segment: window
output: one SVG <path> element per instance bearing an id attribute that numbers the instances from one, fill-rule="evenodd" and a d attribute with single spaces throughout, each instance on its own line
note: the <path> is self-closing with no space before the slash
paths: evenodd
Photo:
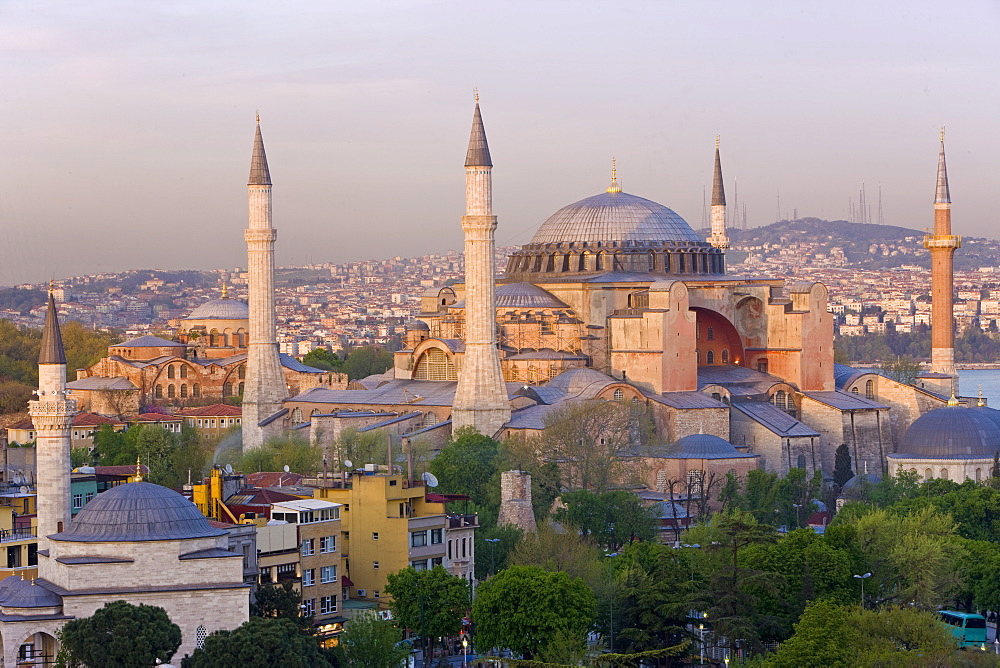
<path id="1" fill-rule="evenodd" d="M 312 586 L 316 584 L 315 579 L 315 569 L 307 569 L 303 571 L 302 586 Z"/>
<path id="2" fill-rule="evenodd" d="M 186 398 L 188 394 L 188 387 L 186 383 L 184 383 L 180 385 L 180 397 L 182 398 Z M 184 368 L 186 367 L 182 367 L 182 371 Z"/>
<path id="3" fill-rule="evenodd" d="M 225 383 L 223 387 L 223 396 L 226 397 L 232 396 L 232 383 Z"/>
<path id="4" fill-rule="evenodd" d="M 332 614 L 338 612 L 337 601 L 337 596 L 325 596 L 320 598 L 320 614 Z"/>
<path id="5" fill-rule="evenodd" d="M 940 474 L 940 478 L 944 480 L 948 480 L 949 478 L 949 473 L 948 469 L 944 468 L 942 468 Z"/>
<path id="6" fill-rule="evenodd" d="M 874 381 L 869 379 L 866 383 L 866 397 L 871 400 L 874 400 L 875 396 L 874 387 Z"/>
<path id="7" fill-rule="evenodd" d="M 975 480 L 977 483 L 982 482 L 982 469 L 980 468 L 976 468 L 975 471 Z"/>
<path id="8" fill-rule="evenodd" d="M 437 528 L 435 529 L 431 529 L 430 532 L 431 544 L 441 544 L 443 541 L 443 528 Z"/>
<path id="9" fill-rule="evenodd" d="M 797 456 L 797 468 L 802 469 L 806 469 L 806 459 L 805 455 L 801 454 Z"/>
<path id="10" fill-rule="evenodd" d="M 192 387 L 192 396 L 197 397 L 201 396 L 200 395 L 200 387 L 198 383 L 194 383 Z"/>
<path id="11" fill-rule="evenodd" d="M 707 364 L 714 364 L 715 362 L 715 355 L 714 351 L 707 351 L 706 356 L 706 360 Z"/>
<path id="12" fill-rule="evenodd" d="M 373 590 L 373 598 L 375 599 L 379 599 L 380 597 L 380 591 L 378 590 Z"/>
<path id="13" fill-rule="evenodd" d="M 327 584 L 336 582 L 337 578 L 336 565 L 322 566 L 320 572 L 320 580 L 321 584 Z"/>
<path id="14" fill-rule="evenodd" d="M 196 629 L 196 648 L 203 648 L 204 644 L 207 634 L 207 630 L 205 626 L 199 625 Z"/>
<path id="15" fill-rule="evenodd" d="M 853 387 L 851 390 L 851 392 L 857 395 L 858 393 L 859 395 L 859 388 L 857 387 Z"/>
<path id="16" fill-rule="evenodd" d="M 179 371 L 179 375 L 181 379 L 187 378 L 188 374 L 188 370 L 186 366 L 181 366 Z"/>
<path id="17" fill-rule="evenodd" d="M 757 368 L 758 372 L 764 373 L 768 373 L 768 363 L 767 359 L 759 359 L 757 362 Z"/>
<path id="18" fill-rule="evenodd" d="M 372 566 L 373 570 L 378 570 L 380 567 L 380 565 L 378 561 L 374 561 Z"/>
<path id="19" fill-rule="evenodd" d="M 76 510 L 83 508 L 83 494 L 74 494 L 72 497 L 72 508 Z"/>
<path id="20" fill-rule="evenodd" d="M 162 398 L 163 396 L 163 388 L 162 384 L 156 384 L 154 394 L 155 398 Z"/>
<path id="21" fill-rule="evenodd" d="M 415 571 L 423 571 L 427 570 L 427 560 L 420 560 L 412 561 L 410 565 Z"/>
<path id="22" fill-rule="evenodd" d="M 373 541 L 377 541 L 379 539 L 379 535 L 378 532 L 372 532 L 372 539 Z"/>
<path id="23" fill-rule="evenodd" d="M 728 364 L 729 362 L 729 351 L 727 350 L 723 350 L 721 354 L 721 360 L 723 364 Z"/>
<path id="24" fill-rule="evenodd" d="M 315 599 L 303 599 L 301 606 L 302 615 L 307 617 L 315 615 Z"/>
<path id="25" fill-rule="evenodd" d="M 619 388 L 614 391 L 613 397 L 615 401 L 623 401 L 624 399 L 624 393 L 622 389 Z"/>
<path id="26" fill-rule="evenodd" d="M 320 539 L 320 553 L 330 553 L 336 551 L 336 536 L 330 535 L 332 536 L 325 536 Z"/>
<path id="27" fill-rule="evenodd" d="M 88 503 L 94 498 L 95 494 L 94 492 L 89 492 L 85 494 L 84 504 Z"/>
<path id="28" fill-rule="evenodd" d="M 175 377 L 175 368 L 173 365 L 169 365 L 167 369 L 167 378 L 170 379 L 174 379 Z"/>
<path id="29" fill-rule="evenodd" d="M 431 567 L 442 566 L 443 564 L 443 559 L 440 557 L 436 557 L 431 560 Z"/>
<path id="30" fill-rule="evenodd" d="M 169 398 L 174 398 L 176 393 L 175 390 L 175 386 L 171 384 L 172 385 L 168 385 L 167 392 L 168 399 Z"/>
<path id="31" fill-rule="evenodd" d="M 700 495 L 702 492 L 705 476 L 704 471 L 698 470 L 690 470 L 687 475 L 687 483 L 691 494 L 695 494 Z"/>
<path id="32" fill-rule="evenodd" d="M 315 538 L 309 538 L 307 539 L 303 539 L 301 545 L 301 556 L 313 556 L 315 553 Z"/>
<path id="33" fill-rule="evenodd" d="M 714 340 L 714 328 L 710 326 L 707 329 L 707 340 Z"/>
<path id="34" fill-rule="evenodd" d="M 931 469 L 927 467 L 924 472 L 924 479 L 925 481 L 929 480 L 933 478 L 933 473 Z"/>
<path id="35" fill-rule="evenodd" d="M 422 547 L 427 545 L 427 531 L 422 531 L 418 532 L 411 532 L 411 539 L 410 543 L 411 547 Z"/>

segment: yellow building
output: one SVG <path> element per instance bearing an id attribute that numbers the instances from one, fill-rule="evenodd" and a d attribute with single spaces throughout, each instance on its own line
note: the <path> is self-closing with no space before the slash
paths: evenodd
<path id="1" fill-rule="evenodd" d="M 426 496 L 427 489 L 422 481 L 410 481 L 405 476 L 384 474 L 368 471 L 349 475 L 346 479 L 330 479 L 330 486 L 315 488 L 315 497 L 343 504 L 341 514 L 343 531 L 341 549 L 347 563 L 349 584 L 345 588 L 345 595 L 387 606 L 388 600 L 384 593 L 388 575 L 408 567 L 423 570 L 441 565 L 451 572 L 472 581 L 474 569 L 473 531 L 478 525 L 477 515 L 454 515 L 446 513 L 444 502 L 429 502 Z M 449 539 L 454 547 L 448 554 Z"/>
<path id="2" fill-rule="evenodd" d="M 6 495 L 0 495 L 0 579 L 13 575 L 19 575 L 23 573 L 25 578 L 30 579 L 37 577 L 37 531 L 27 516 L 21 521 L 17 521 L 22 514 L 22 510 L 34 511 L 34 495 Z"/>

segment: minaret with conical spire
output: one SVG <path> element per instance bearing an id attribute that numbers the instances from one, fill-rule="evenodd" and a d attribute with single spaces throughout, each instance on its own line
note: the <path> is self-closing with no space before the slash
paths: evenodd
<path id="1" fill-rule="evenodd" d="M 940 133 L 940 142 L 934 210 L 934 232 L 924 236 L 924 246 L 929 250 L 931 258 L 932 336 L 931 373 L 947 375 L 951 380 L 942 379 L 941 390 L 957 392 L 958 377 L 954 361 L 954 316 L 953 257 L 955 250 L 962 245 L 961 237 L 952 235 L 951 224 L 951 201 L 946 164 L 944 138 L 944 127 Z"/>
<path id="2" fill-rule="evenodd" d="M 287 388 L 282 371 L 276 339 L 276 323 L 274 293 L 274 246 L 277 234 L 272 225 L 271 181 L 260 126 L 260 119 L 258 114 L 248 185 L 249 213 L 249 225 L 245 233 L 248 250 L 248 282 L 249 338 L 243 399 L 242 433 L 244 450 L 261 447 L 269 434 L 267 429 L 258 424 L 281 409 L 283 401 L 287 396 Z"/>
<path id="3" fill-rule="evenodd" d="M 470 425 L 486 436 L 494 436 L 510 418 L 510 405 L 500 366 L 496 332 L 494 234 L 498 221 L 492 210 L 492 163 L 480 110 L 477 92 L 472 130 L 466 160 L 466 215 L 461 218 L 464 233 L 465 285 L 465 351 L 459 373 L 452 415 L 453 431 Z"/>
<path id="4" fill-rule="evenodd" d="M 715 247 L 724 250 L 729 248 L 730 243 L 727 235 L 726 224 L 726 203 L 720 153 L 720 142 L 718 134 L 716 138 L 714 174 L 711 208 L 711 233 L 708 240 Z"/>
<path id="5" fill-rule="evenodd" d="M 77 412 L 76 402 L 67 396 L 66 383 L 66 361 L 53 293 L 50 287 L 39 361 L 39 379 L 37 399 L 29 402 L 29 412 L 36 435 L 37 501 L 37 534 L 41 548 L 47 536 L 67 529 L 71 518 L 70 476 L 71 472 L 71 432 L 73 420 Z"/>

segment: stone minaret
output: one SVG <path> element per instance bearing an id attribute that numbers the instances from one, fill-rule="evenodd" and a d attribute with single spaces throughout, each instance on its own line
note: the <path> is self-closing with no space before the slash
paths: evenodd
<path id="1" fill-rule="evenodd" d="M 952 235 L 951 224 L 951 202 L 946 165 L 944 139 L 944 128 L 940 134 L 940 143 L 934 211 L 934 232 L 924 236 L 924 246 L 929 250 L 931 257 L 932 345 L 931 373 L 949 375 L 952 380 L 942 382 L 941 390 L 957 392 L 957 374 L 954 362 L 953 273 L 953 257 L 955 250 L 961 246 L 961 237 Z"/>
<path id="2" fill-rule="evenodd" d="M 510 418 L 510 405 L 501 371 L 497 346 L 495 302 L 494 232 L 498 222 L 492 211 L 491 159 L 477 96 L 472 129 L 466 160 L 466 215 L 462 217 L 462 226 L 465 236 L 464 250 L 465 268 L 465 352 L 458 379 L 452 414 L 453 430 L 471 425 L 486 436 L 494 436 Z"/>
<path id="3" fill-rule="evenodd" d="M 245 233 L 248 250 L 249 337 L 245 388 L 243 398 L 242 434 L 244 450 L 261 447 L 266 437 L 271 435 L 267 428 L 259 426 L 259 422 L 279 411 L 287 394 L 276 338 L 274 287 L 274 245 L 277 234 L 271 223 L 271 182 L 258 117 L 248 184 L 249 214 L 249 227 Z"/>
<path id="4" fill-rule="evenodd" d="M 726 204 L 721 163 L 719 138 L 717 135 L 716 141 L 713 188 L 711 208 L 711 234 L 708 240 L 715 247 L 723 250 L 728 249 L 730 244 L 726 231 Z"/>
<path id="5" fill-rule="evenodd" d="M 47 536 L 68 529 L 71 516 L 70 478 L 71 474 L 71 430 L 77 403 L 66 395 L 66 360 L 53 296 L 50 290 L 39 360 L 39 383 L 36 400 L 29 401 L 29 411 L 36 434 L 37 498 L 37 522 L 39 547 L 43 549 Z"/>

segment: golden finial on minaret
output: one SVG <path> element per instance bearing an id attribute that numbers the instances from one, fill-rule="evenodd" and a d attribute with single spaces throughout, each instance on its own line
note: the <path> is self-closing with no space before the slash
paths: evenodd
<path id="1" fill-rule="evenodd" d="M 142 482 L 143 478 L 141 470 L 141 460 L 139 456 L 137 456 L 135 478 L 134 482 Z"/>
<path id="2" fill-rule="evenodd" d="M 717 134 L 715 140 L 715 146 L 717 150 L 720 148 L 720 136 L 721 135 Z"/>
<path id="3" fill-rule="evenodd" d="M 986 403 L 983 396 L 982 385 L 980 384 L 978 388 L 978 392 L 977 407 L 985 407 Z"/>
<path id="4" fill-rule="evenodd" d="M 607 188 L 606 192 L 611 194 L 623 192 L 617 180 L 616 159 L 615 157 L 612 157 L 611 183 Z"/>
<path id="5" fill-rule="evenodd" d="M 478 87 L 474 88 L 474 95 L 475 103 L 478 104 L 479 102 L 479 96 Z"/>
<path id="6" fill-rule="evenodd" d="M 48 291 L 49 295 L 52 295 L 54 291 L 54 279 L 50 279 L 48 287 Z"/>
<path id="7" fill-rule="evenodd" d="M 260 120 L 260 118 L 259 109 L 256 113 L 256 122 L 259 126 Z"/>
<path id="8" fill-rule="evenodd" d="M 943 125 L 942 124 L 939 134 L 940 141 L 943 143 L 944 142 L 945 134 L 945 126 Z"/>

